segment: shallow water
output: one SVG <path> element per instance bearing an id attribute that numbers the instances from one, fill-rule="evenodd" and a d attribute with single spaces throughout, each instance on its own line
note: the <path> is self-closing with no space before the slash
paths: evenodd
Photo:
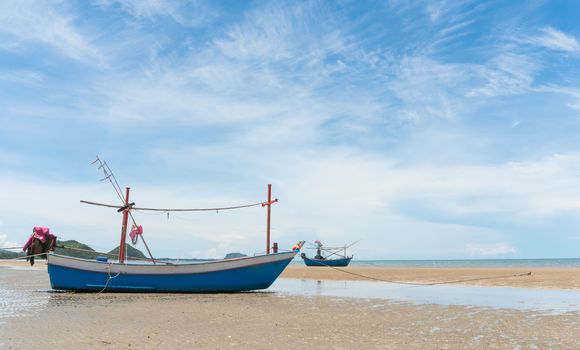
<path id="1" fill-rule="evenodd" d="M 296 296 L 370 299 L 383 303 L 407 303 L 419 305 L 429 304 L 446 305 L 456 305 L 486 308 L 497 308 L 536 311 L 547 314 L 580 313 L 580 291 L 572 291 L 454 285 L 423 286 L 411 286 L 380 282 L 350 281 L 325 281 L 279 278 L 269 289 L 258 293 L 274 297 Z M 156 299 L 189 297 L 187 294 L 122 294 L 66 293 L 51 291 L 46 271 L 17 268 L 0 268 L 0 326 L 11 318 L 27 316 L 52 308 L 64 305 L 81 307 L 97 300 L 114 304 L 131 301 L 139 298 Z M 199 295 L 189 295 L 190 297 L 202 297 Z"/>
<path id="2" fill-rule="evenodd" d="M 319 296 L 328 297 L 366 299 L 380 299 L 395 302 L 403 302 L 415 304 L 457 305 L 490 308 L 502 308 L 522 310 L 530 310 L 553 314 L 560 314 L 569 312 L 580 313 L 580 291 L 532 289 L 521 288 L 491 287 L 456 285 L 417 286 L 402 285 L 383 282 L 349 281 L 323 281 L 317 280 L 279 278 L 268 290 L 281 295 L 299 295 L 309 297 Z"/>
<path id="3" fill-rule="evenodd" d="M 42 310 L 47 305 L 50 295 L 44 290 L 39 290 L 38 287 L 42 285 L 42 281 L 47 280 L 45 271 L 31 270 L 24 272 L 22 268 L 0 268 L 0 324 L 4 322 L 9 318 L 27 316 L 32 314 L 37 311 Z"/>

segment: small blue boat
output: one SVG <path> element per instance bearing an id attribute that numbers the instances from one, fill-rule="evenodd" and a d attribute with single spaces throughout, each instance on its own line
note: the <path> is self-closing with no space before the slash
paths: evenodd
<path id="1" fill-rule="evenodd" d="M 344 267 L 348 266 L 353 256 L 347 256 L 346 254 L 347 248 L 357 243 L 358 241 L 351 244 L 347 246 L 339 247 L 330 247 L 324 246 L 319 240 L 315 240 L 315 247 L 310 249 L 316 249 L 316 255 L 312 258 L 308 258 L 303 252 L 301 256 L 306 266 L 312 267 L 315 266 Z"/>
<path id="2" fill-rule="evenodd" d="M 344 267 L 348 266 L 352 258 L 352 256 L 350 257 L 334 259 L 313 259 L 307 258 L 304 254 L 302 257 L 306 266 L 323 266 L 340 267 Z"/>
<path id="3" fill-rule="evenodd" d="M 235 292 L 264 289 L 268 288 L 277 278 L 294 257 L 297 252 L 286 252 L 273 254 L 220 260 L 208 262 L 180 264 L 124 263 L 82 259 L 59 255 L 52 253 L 48 254 L 48 272 L 52 289 L 63 290 L 95 292 L 103 291 L 110 292 L 177 292 L 181 293 L 204 292 Z"/>

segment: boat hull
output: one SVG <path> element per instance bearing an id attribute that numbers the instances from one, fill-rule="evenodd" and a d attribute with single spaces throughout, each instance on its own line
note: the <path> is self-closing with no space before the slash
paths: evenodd
<path id="1" fill-rule="evenodd" d="M 349 257 L 340 259 L 330 259 L 324 260 L 316 259 L 312 259 L 305 257 L 303 257 L 304 262 L 306 266 L 325 266 L 340 267 L 344 267 L 348 266 L 352 258 L 353 257 Z"/>
<path id="2" fill-rule="evenodd" d="M 121 264 L 114 262 L 104 262 L 68 257 L 52 254 L 48 254 L 48 271 L 52 288 L 57 290 L 119 292 L 168 292 L 187 293 L 232 292 L 265 289 L 271 285 L 295 256 L 295 252 L 284 253 L 215 261 L 203 263 L 189 264 Z"/>

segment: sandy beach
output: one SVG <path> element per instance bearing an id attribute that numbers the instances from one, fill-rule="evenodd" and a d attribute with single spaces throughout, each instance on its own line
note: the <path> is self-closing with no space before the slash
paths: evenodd
<path id="1" fill-rule="evenodd" d="M 520 268 L 439 268 L 375 267 L 351 267 L 336 269 L 325 267 L 313 267 L 297 266 L 293 265 L 286 268 L 281 277 L 322 280 L 363 280 L 372 281 L 373 279 L 362 277 L 366 276 L 380 280 L 399 282 L 424 284 L 435 283 L 449 283 L 470 285 L 528 288 L 563 289 L 580 289 L 580 268 L 540 268 L 536 267 Z"/>
<path id="2" fill-rule="evenodd" d="M 426 284 L 450 283 L 455 284 L 506 287 L 556 289 L 580 289 L 580 268 L 553 268 L 539 267 L 505 268 L 446 268 L 370 267 L 351 267 L 336 269 L 325 267 L 310 267 L 291 265 L 286 268 L 280 277 L 287 278 L 322 280 L 355 280 L 366 281 L 381 280 L 395 282 Z M 46 263 L 41 259 L 33 268 L 24 260 L 0 260 L 0 267 L 20 267 L 37 270 L 46 270 Z"/>
<path id="3" fill-rule="evenodd" d="M 30 349 L 40 345 L 48 348 L 69 349 L 89 348 L 94 349 L 296 349 L 300 348 L 323 349 L 543 349 L 579 349 L 580 313 L 550 313 L 509 309 L 481 308 L 470 306 L 418 305 L 387 300 L 291 296 L 268 292 L 225 294 L 110 294 L 51 292 L 43 261 L 30 270 L 24 263 L 2 262 L 0 266 L 0 298 L 14 300 L 3 305 L 19 309 L 16 314 L 0 313 L 0 349 Z M 350 268 L 358 273 L 415 281 L 427 281 L 511 273 L 515 270 L 492 269 L 457 271 L 430 269 L 374 269 Z M 565 282 L 577 269 L 541 269 L 542 274 L 557 276 L 543 284 L 529 279 L 526 286 L 543 288 L 575 288 L 577 282 Z M 283 275 L 288 278 L 332 279 L 345 277 L 326 270 L 291 267 Z"/>

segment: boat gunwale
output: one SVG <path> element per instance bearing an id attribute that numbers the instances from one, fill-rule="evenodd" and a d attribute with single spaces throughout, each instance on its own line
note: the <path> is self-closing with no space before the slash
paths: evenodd
<path id="1" fill-rule="evenodd" d="M 160 276 L 183 275 L 205 274 L 246 268 L 280 262 L 287 260 L 292 260 L 297 252 L 284 252 L 280 253 L 250 257 L 244 257 L 228 259 L 222 259 L 214 262 L 196 263 L 162 265 L 146 264 L 130 264 L 115 262 L 103 262 L 99 261 L 67 256 L 51 253 L 48 255 L 63 259 L 75 260 L 83 263 L 87 263 L 93 266 L 105 267 L 110 266 L 108 270 L 100 271 L 96 271 L 88 268 L 69 266 L 66 264 L 51 263 L 49 258 L 46 265 L 51 266 L 71 269 L 79 271 L 95 273 L 118 273 L 132 275 L 153 275 Z M 157 269 L 166 269 L 180 267 L 205 267 L 219 265 L 224 263 L 237 262 L 244 260 L 271 257 L 277 256 L 282 258 L 273 261 L 267 261 L 249 264 L 247 265 L 226 267 L 221 269 L 194 271 L 164 271 L 164 273 L 137 271 L 129 271 L 134 267 L 142 268 L 141 267 Z M 291 255 L 295 255 L 286 259 L 280 256 L 287 255 Z"/>

